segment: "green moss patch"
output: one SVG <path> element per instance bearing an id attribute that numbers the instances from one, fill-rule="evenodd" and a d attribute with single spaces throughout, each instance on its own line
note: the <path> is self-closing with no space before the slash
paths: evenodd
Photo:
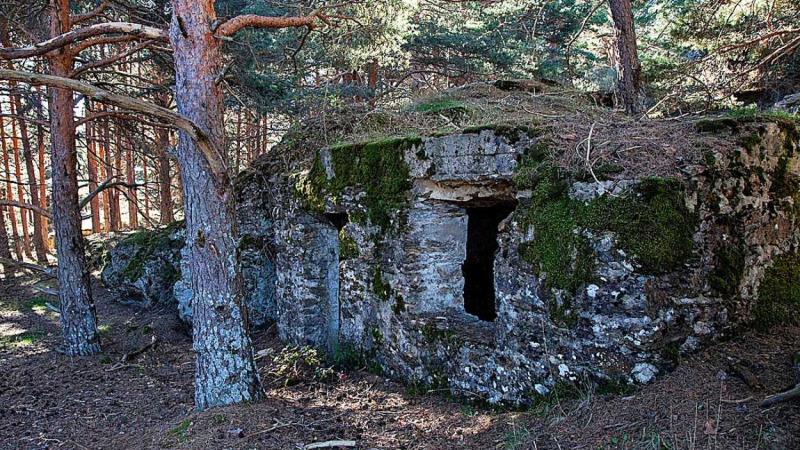
<path id="1" fill-rule="evenodd" d="M 390 284 L 386 281 L 380 268 L 377 267 L 373 269 L 372 284 L 372 289 L 374 293 L 378 296 L 378 298 L 384 301 L 388 301 L 391 297 L 392 291 Z"/>
<path id="2" fill-rule="evenodd" d="M 323 209 L 326 195 L 336 202 L 348 187 L 359 187 L 367 193 L 362 203 L 367 207 L 367 217 L 373 224 L 385 229 L 389 227 L 393 213 L 406 207 L 408 192 L 411 186 L 408 167 L 403 156 L 405 151 L 421 143 L 421 139 L 414 137 L 404 137 L 386 140 L 356 144 L 339 145 L 330 148 L 331 160 L 334 176 L 329 180 L 319 154 L 316 158 L 306 183 L 299 188 L 305 207 L 319 212 Z"/>
<path id="3" fill-rule="evenodd" d="M 175 231 L 185 226 L 185 221 L 177 221 L 167 225 L 164 229 L 150 230 L 142 230 L 132 234 L 123 240 L 119 245 L 131 246 L 136 247 L 136 250 L 122 274 L 130 281 L 134 281 L 140 278 L 143 274 L 145 264 L 152 256 L 156 250 L 161 249 L 180 246 L 182 244 L 172 236 Z"/>
<path id="4" fill-rule="evenodd" d="M 738 143 L 749 152 L 751 152 L 756 149 L 757 146 L 762 142 L 762 138 L 760 134 L 755 132 L 739 139 Z"/>
<path id="5" fill-rule="evenodd" d="M 418 104 L 413 107 L 413 111 L 418 113 L 430 115 L 440 115 L 452 120 L 461 120 L 468 117 L 472 114 L 472 109 L 464 102 L 447 97 L 435 98 Z"/>
<path id="6" fill-rule="evenodd" d="M 736 295 L 744 275 L 745 265 L 745 258 L 742 249 L 735 245 L 731 244 L 720 249 L 716 254 L 716 262 L 714 270 L 709 275 L 709 285 L 718 293 L 725 296 L 732 297 Z"/>
<path id="7" fill-rule="evenodd" d="M 695 125 L 696 130 L 700 132 L 719 133 L 723 131 L 737 131 L 740 124 L 736 119 L 730 118 L 722 118 L 718 119 L 705 119 L 698 121 Z"/>
<path id="8" fill-rule="evenodd" d="M 760 286 L 758 301 L 753 313 L 754 323 L 757 329 L 765 331 L 775 326 L 784 325 L 795 325 L 800 324 L 800 254 L 792 253 L 776 257 L 772 266 L 766 270 L 765 274 Z"/>
<path id="9" fill-rule="evenodd" d="M 44 333 L 33 331 L 26 331 L 19 334 L 4 336 L 0 336 L 0 349 L 13 348 L 13 347 L 31 345 L 45 338 Z"/>
<path id="10" fill-rule="evenodd" d="M 683 186 L 678 180 L 649 178 L 641 181 L 630 193 L 617 197 L 602 196 L 586 203 L 568 198 L 566 177 L 553 167 L 541 166 L 533 173 L 528 175 L 527 182 L 533 185 L 531 203 L 518 209 L 516 217 L 523 229 L 533 228 L 534 239 L 519 246 L 522 259 L 533 264 L 546 274 L 545 287 L 573 291 L 591 280 L 595 265 L 595 254 L 582 230 L 598 233 L 610 231 L 616 234 L 619 247 L 633 258 L 642 273 L 657 274 L 669 272 L 679 267 L 692 253 L 694 232 L 697 220 L 686 208 L 683 197 Z"/>
<path id="11" fill-rule="evenodd" d="M 359 252 L 358 246 L 354 239 L 346 235 L 343 229 L 339 233 L 339 257 L 340 261 L 343 260 L 354 259 L 358 257 L 360 253 Z"/>
<path id="12" fill-rule="evenodd" d="M 695 124 L 696 130 L 702 132 L 719 133 L 723 131 L 737 132 L 741 125 L 749 123 L 776 123 L 782 130 L 787 131 L 793 134 L 797 134 L 797 127 L 800 122 L 796 116 L 789 113 L 777 111 L 762 113 L 754 108 L 741 108 L 729 111 L 725 116 L 700 120 Z"/>

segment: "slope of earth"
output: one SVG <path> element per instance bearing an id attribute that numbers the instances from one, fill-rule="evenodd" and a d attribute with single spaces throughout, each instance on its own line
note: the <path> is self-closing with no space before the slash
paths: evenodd
<path id="1" fill-rule="evenodd" d="M 345 351 L 335 356 L 342 368 L 330 368 L 312 350 L 282 347 L 271 328 L 253 336 L 267 395 L 263 401 L 200 412 L 193 412 L 193 363 L 190 338 L 173 311 L 139 309 L 114 302 L 106 290 L 95 290 L 105 354 L 97 357 L 67 358 L 53 351 L 59 336 L 58 316 L 46 306 L 51 301 L 33 289 L 31 280 L 23 277 L 0 285 L 0 449 L 160 449 L 297 449 L 309 444 L 334 440 L 354 440 L 358 449 L 754 449 L 800 449 L 800 403 L 785 403 L 766 409 L 758 406 L 759 399 L 795 384 L 800 376 L 796 359 L 800 329 L 786 327 L 766 336 L 749 332 L 685 359 L 676 370 L 641 390 L 600 393 L 590 388 L 558 392 L 529 411 L 506 411 L 458 401 L 386 380 L 369 372 L 367 362 L 355 360 Z"/>

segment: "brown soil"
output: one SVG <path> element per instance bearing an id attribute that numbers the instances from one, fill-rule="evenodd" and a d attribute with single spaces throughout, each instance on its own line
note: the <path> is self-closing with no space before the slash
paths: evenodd
<path id="1" fill-rule="evenodd" d="M 193 363 L 190 338 L 172 310 L 143 310 L 118 304 L 104 288 L 96 291 L 105 354 L 97 357 L 69 358 L 52 351 L 58 344 L 58 316 L 44 307 L 45 299 L 30 287 L 30 279 L 0 283 L 0 449 L 74 448 L 79 449 L 296 449 L 311 443 L 337 439 L 356 440 L 358 449 L 741 449 L 800 449 L 800 403 L 786 403 L 765 409 L 758 406 L 759 399 L 800 382 L 798 368 L 792 366 L 792 355 L 800 346 L 800 329 L 790 328 L 778 330 L 770 336 L 747 332 L 683 360 L 676 370 L 628 396 L 583 391 L 575 398 L 551 398 L 527 412 L 511 412 L 462 402 L 436 393 L 421 393 L 365 371 L 328 371 L 296 360 L 301 353 L 310 362 L 314 354 L 293 349 L 283 350 L 273 330 L 262 331 L 253 336 L 268 393 L 266 399 L 250 404 L 221 408 L 199 413 L 193 411 Z M 757 385 L 747 385 L 731 366 L 747 367 L 757 378 Z M 123 356 L 150 343 L 156 335 L 156 346 L 122 363 Z M 285 356 L 277 363 L 275 355 Z"/>

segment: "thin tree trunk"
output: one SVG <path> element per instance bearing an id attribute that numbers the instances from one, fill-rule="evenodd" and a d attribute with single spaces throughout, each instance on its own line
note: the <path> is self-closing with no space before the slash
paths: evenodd
<path id="1" fill-rule="evenodd" d="M 81 229 L 81 224 L 76 167 L 77 160 L 73 130 L 73 95 L 71 91 L 60 89 L 50 89 L 51 162 L 53 174 L 53 210 L 58 262 L 57 270 L 59 306 L 64 344 L 62 350 L 65 354 L 73 356 L 97 354 L 101 351 L 95 310 Z M 65 77 L 73 70 L 69 47 L 48 54 L 50 68 L 53 75 Z M 55 37 L 65 30 L 61 24 L 70 24 L 69 0 L 53 0 L 54 9 L 51 18 L 51 36 Z"/>
<path id="2" fill-rule="evenodd" d="M 5 212 L 6 207 L 0 207 L 0 258 L 11 260 L 12 258 L 9 244 L 9 240 L 6 227 Z M 3 272 L 6 278 L 7 278 L 16 273 L 16 267 L 8 264 L 3 264 Z M 0 190 L 0 197 L 2 197 L 2 190 Z"/>
<path id="3" fill-rule="evenodd" d="M 113 143 L 114 155 L 112 160 L 111 155 L 107 155 L 110 164 L 111 176 L 119 176 L 121 172 L 121 149 L 119 143 L 121 138 L 118 125 L 115 122 L 114 130 Z M 119 191 L 116 187 L 111 190 L 111 231 L 120 231 L 121 227 L 121 218 L 120 195 Z"/>
<path id="4" fill-rule="evenodd" d="M 144 209 L 143 214 L 149 224 L 150 220 L 150 203 L 149 194 L 148 190 L 149 186 L 148 167 L 147 154 L 143 153 L 142 156 L 143 182 L 144 186 L 143 190 L 144 198 Z"/>
<path id="5" fill-rule="evenodd" d="M 159 152 L 158 181 L 160 196 L 160 216 L 162 224 L 167 224 L 174 221 L 174 205 L 171 190 L 171 181 L 170 161 L 167 155 L 167 148 L 169 145 L 169 131 L 164 128 L 155 128 L 156 145 Z"/>
<path id="6" fill-rule="evenodd" d="M 237 118 L 236 141 L 236 152 L 234 156 L 235 160 L 235 166 L 234 173 L 238 173 L 240 169 L 241 152 L 242 144 L 242 131 L 241 133 L 242 125 L 241 110 L 237 110 Z"/>
<path id="7" fill-rule="evenodd" d="M 246 130 L 247 142 L 246 140 L 247 158 L 248 165 L 252 161 L 253 155 L 253 148 L 255 137 L 253 131 L 253 123 L 250 121 L 247 122 Z"/>
<path id="8" fill-rule="evenodd" d="M 102 123 L 102 131 L 103 135 L 101 145 L 97 145 L 99 152 L 99 160 L 101 164 L 100 170 L 103 182 L 109 179 L 110 171 L 108 162 L 109 146 L 109 129 L 108 120 L 104 119 Z M 111 197 L 110 190 L 105 190 L 102 192 L 103 208 L 103 219 L 104 231 L 107 232 L 111 231 L 111 211 L 110 207 L 111 201 Z M 101 110 L 105 108 L 103 105 L 98 105 L 98 110 Z"/>
<path id="9" fill-rule="evenodd" d="M 44 129 L 42 125 L 37 125 L 38 154 L 39 170 L 39 191 L 41 206 L 43 209 L 47 209 L 47 194 L 46 183 L 45 160 L 44 156 L 45 152 L 44 137 Z M 42 216 L 42 233 L 44 240 L 45 251 L 49 253 L 49 232 L 48 219 Z M 39 117 L 43 117 L 41 110 L 41 96 L 40 100 L 37 104 L 37 112 Z M 37 92 L 39 92 L 39 88 L 37 85 Z"/>
<path id="10" fill-rule="evenodd" d="M 26 201 L 24 193 L 19 152 L 19 138 L 15 120 L 11 120 L 12 138 L 12 145 L 15 167 L 15 173 L 17 185 L 17 194 L 19 201 L 25 203 Z M 23 247 L 24 253 L 28 258 L 33 258 L 30 243 L 30 237 L 28 223 L 28 217 L 26 211 L 20 210 L 21 224 L 22 222 Z M 15 103 L 11 101 L 11 114 L 16 115 Z"/>
<path id="11" fill-rule="evenodd" d="M 615 39 L 618 55 L 618 93 L 625 110 L 629 114 L 639 113 L 643 107 L 643 101 L 641 93 L 641 69 L 637 49 L 636 36 L 632 8 L 630 0 L 608 0 L 612 15 L 615 32 Z"/>
<path id="12" fill-rule="evenodd" d="M 93 124 L 91 121 L 86 123 L 87 151 L 87 163 L 89 179 L 89 191 L 92 192 L 98 187 L 97 166 L 97 154 L 95 138 L 94 137 Z M 92 233 L 101 233 L 100 212 L 100 201 L 99 196 L 95 196 L 90 202 L 90 207 L 92 219 Z M 92 112 L 91 105 L 87 101 L 87 111 Z"/>
<path id="13" fill-rule="evenodd" d="M 137 190 L 132 187 L 128 187 L 127 197 L 129 220 L 129 225 L 131 229 L 137 229 L 139 226 L 138 219 Z M 132 150 L 128 149 L 126 152 L 126 177 L 128 185 L 133 185 L 135 182 L 135 176 L 134 155 Z"/>
<path id="14" fill-rule="evenodd" d="M 36 175 L 31 147 L 29 139 L 27 124 L 25 120 L 19 118 L 19 127 L 23 145 L 23 156 L 25 160 L 27 176 L 30 184 L 31 200 L 34 205 L 40 205 L 39 192 L 37 188 Z M 32 216 L 34 232 L 33 241 L 37 262 L 42 263 L 47 262 L 47 251 L 42 226 L 43 217 L 35 212 Z M 23 115 L 22 103 L 20 93 L 12 96 L 11 112 L 14 116 L 14 111 L 21 116 Z M 7 33 L 2 33 L 1 39 L 4 46 L 10 47 L 10 44 Z M 17 86 L 16 82 L 10 82 L 9 87 L 13 90 Z M 8 68 L 13 70 L 14 66 L 11 61 L 7 61 Z"/>
<path id="15" fill-rule="evenodd" d="M 6 196 L 8 200 L 13 201 L 14 199 L 13 191 L 10 180 L 11 180 L 11 174 L 6 139 L 4 119 L 0 115 L 0 141 L 2 145 L 3 158 L 6 180 Z M 13 206 L 8 206 L 9 220 L 11 225 L 13 244 L 17 260 L 22 261 L 23 259 L 22 247 L 17 227 L 17 222 Z"/>
<path id="16" fill-rule="evenodd" d="M 36 170 L 27 127 L 25 120 L 20 119 L 19 124 L 20 133 L 23 145 L 23 152 L 28 180 L 30 184 L 30 193 L 32 204 L 37 205 L 41 204 L 40 197 L 40 193 L 37 184 Z M 42 263 L 47 262 L 47 250 L 44 242 L 45 238 L 42 227 L 42 223 L 43 219 L 41 214 L 33 213 L 33 226 L 34 230 L 33 239 L 33 244 L 36 254 L 37 262 Z M 13 98 L 16 105 L 16 111 L 21 114 L 22 108 L 21 100 L 19 94 Z"/>
<path id="17" fill-rule="evenodd" d="M 200 409 L 252 400 L 263 395 L 247 326 L 247 311 L 243 303 L 244 288 L 236 245 L 238 235 L 235 223 L 234 192 L 229 174 L 223 173 L 215 177 L 201 151 L 185 133 L 181 132 L 177 154 L 182 175 L 187 234 L 186 238 L 193 295 L 193 347 L 196 353 L 195 404 Z M 225 149 L 223 97 L 215 78 L 222 68 L 219 45 L 210 28 L 216 19 L 213 0 L 174 0 L 170 36 L 174 54 L 178 111 L 207 132 L 217 148 Z"/>

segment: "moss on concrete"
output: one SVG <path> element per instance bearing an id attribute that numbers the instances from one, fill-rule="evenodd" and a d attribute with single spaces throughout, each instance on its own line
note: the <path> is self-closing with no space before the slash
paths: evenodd
<path id="1" fill-rule="evenodd" d="M 759 287 L 759 294 L 757 304 L 753 311 L 754 324 L 758 330 L 766 331 L 775 326 L 786 325 L 800 325 L 800 253 L 791 253 L 777 257 L 771 267 L 767 269 Z"/>
<path id="2" fill-rule="evenodd" d="M 457 332 L 449 329 L 438 328 L 435 324 L 427 323 L 422 328 L 422 335 L 425 342 L 432 345 L 438 343 L 455 348 L 461 347 L 464 343 L 463 339 L 459 336 Z"/>
<path id="3" fill-rule="evenodd" d="M 652 274 L 666 273 L 677 268 L 691 256 L 694 243 L 693 236 L 697 226 L 697 217 L 689 211 L 685 204 L 682 183 L 675 179 L 645 178 L 633 189 L 631 194 L 613 198 L 601 197 L 588 204 L 586 222 L 589 228 L 595 231 L 611 231 L 616 232 L 620 247 L 628 254 L 633 256 L 641 272 Z"/>
<path id="4" fill-rule="evenodd" d="M 474 112 L 467 103 L 447 97 L 441 97 L 432 99 L 418 104 L 413 107 L 413 111 L 419 113 L 427 115 L 443 116 L 451 120 L 462 120 L 469 117 Z"/>
<path id="5" fill-rule="evenodd" d="M 696 131 L 702 132 L 719 133 L 723 131 L 736 131 L 740 124 L 736 119 L 730 118 L 721 118 L 717 119 L 705 119 L 698 121 L 695 125 Z"/>
<path id="6" fill-rule="evenodd" d="M 139 279 L 143 274 L 145 264 L 152 256 L 156 250 L 181 246 L 181 242 L 173 237 L 174 232 L 181 228 L 185 227 L 185 221 L 177 221 L 167 225 L 164 229 L 148 230 L 142 230 L 134 233 L 125 238 L 119 245 L 126 246 L 137 247 L 123 272 L 124 277 L 131 281 Z M 175 273 L 171 276 L 175 279 Z M 180 273 L 176 276 L 180 279 Z"/>
<path id="7" fill-rule="evenodd" d="M 323 209 L 326 195 L 336 202 L 348 187 L 357 187 L 363 189 L 366 194 L 363 201 L 367 209 L 366 216 L 371 223 L 385 229 L 389 227 L 393 213 L 406 207 L 408 192 L 411 186 L 408 167 L 404 160 L 404 152 L 412 147 L 421 143 L 421 139 L 416 137 L 403 137 L 356 144 L 346 144 L 330 147 L 331 163 L 334 175 L 330 180 L 318 154 L 306 182 L 297 188 L 303 200 L 303 206 L 310 210 L 319 211 Z"/>
<path id="8" fill-rule="evenodd" d="M 374 267 L 372 275 L 372 291 L 379 299 L 383 301 L 387 301 L 391 298 L 392 290 L 390 285 L 385 279 L 382 271 L 380 267 Z"/>
<path id="9" fill-rule="evenodd" d="M 343 260 L 353 259 L 357 258 L 360 254 L 356 241 L 352 238 L 346 235 L 343 229 L 339 233 L 339 257 L 340 261 Z"/>
<path id="10" fill-rule="evenodd" d="M 576 311 L 572 308 L 572 304 L 568 297 L 559 304 L 554 298 L 550 303 L 549 312 L 550 320 L 556 325 L 564 328 L 573 329 L 578 325 L 579 316 Z"/>
<path id="11" fill-rule="evenodd" d="M 731 243 L 718 250 L 715 255 L 716 263 L 713 270 L 709 275 L 709 283 L 712 289 L 719 294 L 728 297 L 732 297 L 736 296 L 744 274 L 745 266 L 745 259 L 743 250 L 738 246 Z"/>
<path id="12" fill-rule="evenodd" d="M 756 132 L 750 134 L 739 139 L 738 143 L 750 153 L 757 148 L 758 145 L 762 142 L 762 138 L 760 134 Z"/>
<path id="13" fill-rule="evenodd" d="M 643 180 L 628 194 L 617 197 L 601 196 L 588 203 L 568 199 L 566 178 L 556 169 L 539 164 L 535 173 L 527 174 L 525 183 L 532 185 L 532 196 L 529 204 L 518 209 L 516 218 L 524 230 L 533 228 L 534 240 L 520 244 L 519 252 L 522 259 L 535 265 L 545 274 L 545 287 L 573 291 L 592 280 L 595 263 L 595 254 L 582 230 L 598 233 L 609 231 L 616 233 L 618 246 L 633 258 L 642 273 L 656 274 L 669 272 L 677 268 L 691 255 L 697 219 L 687 209 L 684 202 L 682 185 L 678 180 L 649 178 Z"/>

